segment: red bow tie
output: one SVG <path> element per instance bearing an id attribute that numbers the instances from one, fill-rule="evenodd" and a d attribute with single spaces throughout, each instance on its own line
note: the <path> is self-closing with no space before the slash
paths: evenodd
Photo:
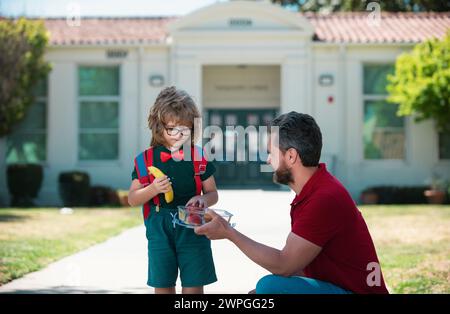
<path id="1" fill-rule="evenodd" d="M 166 152 L 161 152 L 160 154 L 160 158 L 162 162 L 166 162 L 171 159 L 173 158 L 178 160 L 182 160 L 184 159 L 184 155 L 183 150 L 179 150 L 172 153 Z"/>

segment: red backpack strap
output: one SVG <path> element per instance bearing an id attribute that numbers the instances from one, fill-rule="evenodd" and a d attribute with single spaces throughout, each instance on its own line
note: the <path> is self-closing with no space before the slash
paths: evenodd
<path id="1" fill-rule="evenodd" d="M 205 155 L 201 147 L 195 146 L 193 147 L 192 148 L 192 152 L 191 156 L 193 156 L 194 174 L 195 183 L 196 187 L 196 195 L 201 195 L 202 191 L 202 186 L 201 175 L 205 173 L 206 171 L 207 161 L 205 157 Z"/>
<path id="2" fill-rule="evenodd" d="M 151 147 L 146 151 L 145 156 L 146 169 L 151 166 L 153 165 L 153 147 Z M 159 210 L 160 202 L 159 195 L 156 195 L 153 199 L 155 205 L 159 207 L 158 208 Z M 154 178 L 154 176 L 153 175 L 149 175 L 150 184 L 153 182 Z"/>
<path id="3" fill-rule="evenodd" d="M 139 181 L 144 187 L 152 183 L 154 179 L 154 177 L 148 173 L 148 167 L 152 165 L 153 161 L 153 149 L 151 146 L 149 149 L 141 153 L 135 158 L 134 162 Z M 145 220 L 150 215 L 150 206 L 148 201 L 143 206 L 143 214 Z M 159 197 L 158 195 L 153 198 L 155 204 L 159 206 Z"/>

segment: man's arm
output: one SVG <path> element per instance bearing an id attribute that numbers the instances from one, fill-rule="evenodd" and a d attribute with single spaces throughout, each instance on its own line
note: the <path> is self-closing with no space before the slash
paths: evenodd
<path id="1" fill-rule="evenodd" d="M 322 248 L 291 232 L 288 236 L 285 247 L 281 251 L 257 242 L 244 235 L 233 228 L 221 217 L 212 212 L 213 219 L 208 223 L 200 227 L 195 228 L 195 233 L 205 235 L 211 239 L 221 239 L 225 238 L 233 242 L 246 256 L 259 265 L 274 274 L 284 276 L 291 276 L 301 274 L 303 270 L 320 252 Z"/>

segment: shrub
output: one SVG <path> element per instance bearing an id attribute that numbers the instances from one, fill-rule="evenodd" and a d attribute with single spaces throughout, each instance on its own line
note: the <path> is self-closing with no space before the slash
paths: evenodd
<path id="1" fill-rule="evenodd" d="M 430 118 L 435 120 L 438 131 L 443 132 L 450 131 L 450 95 L 448 86 L 450 85 L 450 31 L 448 31 L 445 37 L 441 39 L 433 38 L 425 41 L 415 46 L 412 52 L 405 53 L 399 56 L 396 61 L 396 65 L 395 74 L 387 76 L 389 82 L 387 89 L 390 95 L 387 100 L 399 105 L 398 116 L 413 116 L 417 122 Z"/>
<path id="2" fill-rule="evenodd" d="M 70 171 L 66 172 L 60 173 L 59 178 L 59 192 L 63 202 L 64 206 L 70 207 L 75 206 L 88 206 L 90 198 L 90 178 L 88 173 L 77 171 Z"/>
<path id="3" fill-rule="evenodd" d="M 50 64 L 45 58 L 45 53 L 47 46 L 49 35 L 45 28 L 43 21 L 22 18 L 16 19 L 0 18 L 0 67 L 1 71 L 0 80 L 0 137 L 8 134 L 12 131 L 13 127 L 24 118 L 27 111 L 34 101 L 34 90 L 50 71 Z"/>
<path id="4" fill-rule="evenodd" d="M 377 204 L 424 204 L 428 203 L 427 199 L 424 195 L 424 191 L 429 188 L 426 186 L 408 186 L 404 187 L 398 186 L 376 186 L 364 190 L 362 193 L 375 193 L 378 197 Z"/>
<path id="5" fill-rule="evenodd" d="M 23 207 L 34 206 L 33 198 L 37 197 L 42 185 L 43 177 L 43 167 L 38 164 L 12 164 L 7 167 L 7 183 L 11 198 L 11 206 L 16 207 Z"/>
<path id="6" fill-rule="evenodd" d="M 90 190 L 90 200 L 89 205 L 92 206 L 120 206 L 120 202 L 119 197 L 116 191 L 113 189 L 109 187 L 103 186 L 93 186 Z"/>

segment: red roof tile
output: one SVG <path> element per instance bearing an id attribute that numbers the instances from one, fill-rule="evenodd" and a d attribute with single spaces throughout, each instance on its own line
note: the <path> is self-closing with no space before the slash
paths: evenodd
<path id="1" fill-rule="evenodd" d="M 303 14 L 311 23 L 315 29 L 314 41 L 340 43 L 416 43 L 432 37 L 442 37 L 450 28 L 450 13 L 382 13 L 381 17 L 380 26 L 371 26 L 368 20 L 368 12 L 349 12 L 345 13 L 334 13 L 327 15 L 309 13 Z M 84 44 L 88 45 L 124 43 L 155 43 L 164 42 L 168 35 L 167 25 L 178 18 L 174 17 L 122 18 L 81 18 L 81 27 L 69 26 L 65 19 L 59 18 L 47 18 L 45 23 L 51 35 L 51 44 L 58 45 Z"/>
<path id="2" fill-rule="evenodd" d="M 329 15 L 311 14 L 305 14 L 315 29 L 315 41 L 331 42 L 354 43 L 417 43 L 433 37 L 441 38 L 445 35 L 446 31 L 450 30 L 450 13 L 382 13 L 379 25 L 371 25 L 371 20 L 368 18 L 369 12 L 349 12 L 345 13 L 334 13 Z"/>
<path id="3" fill-rule="evenodd" d="M 146 43 L 163 42 L 167 35 L 167 24 L 171 22 L 174 18 L 155 18 L 82 18 L 80 21 L 80 26 L 71 26 L 70 20 L 68 24 L 65 18 L 54 19 L 50 18 L 45 20 L 45 24 L 50 33 L 50 40 L 52 44 L 58 45 L 84 44 L 89 45 L 102 44 L 131 43 Z"/>

